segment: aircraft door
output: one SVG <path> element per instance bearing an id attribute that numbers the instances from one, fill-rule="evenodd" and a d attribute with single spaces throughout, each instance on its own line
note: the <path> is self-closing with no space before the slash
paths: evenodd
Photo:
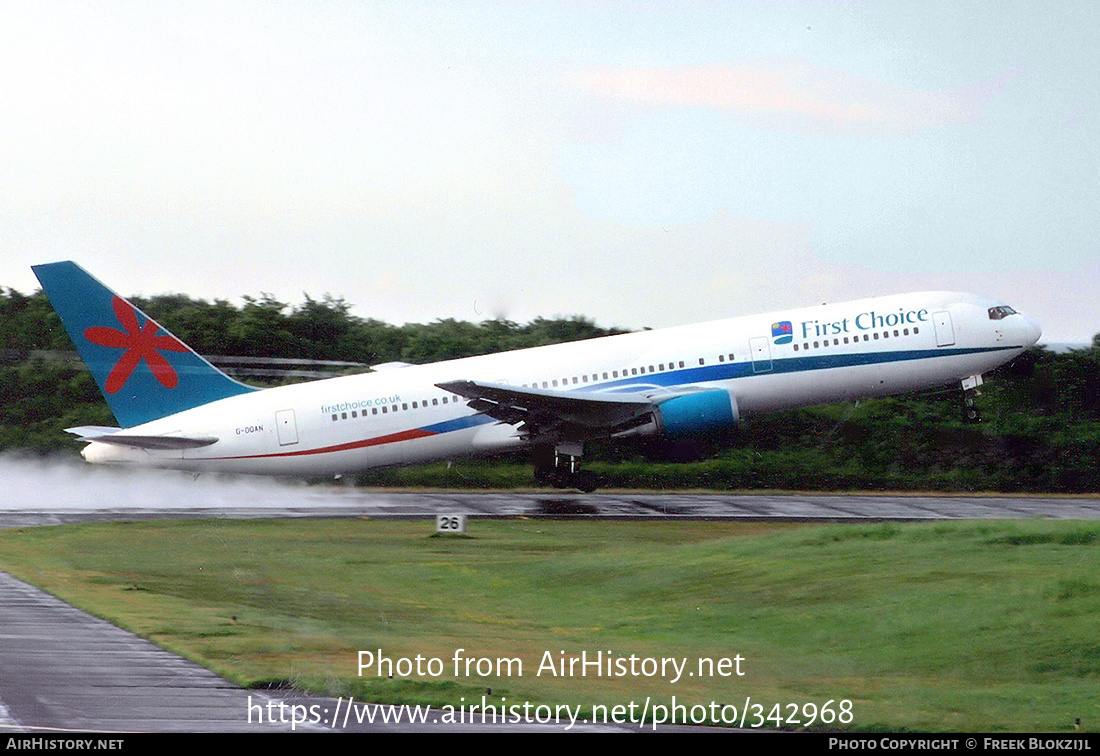
<path id="1" fill-rule="evenodd" d="M 749 343 L 754 373 L 768 372 L 772 370 L 772 357 L 771 359 L 769 340 L 765 337 L 755 337 L 750 339 Z"/>
<path id="2" fill-rule="evenodd" d="M 950 346 L 955 344 L 955 339 L 952 320 L 949 312 L 945 310 L 932 313 L 936 336 L 937 347 Z"/>
<path id="3" fill-rule="evenodd" d="M 278 438 L 280 446 L 286 446 L 298 443 L 298 436 L 294 412 L 292 409 L 287 409 L 276 412 L 276 425 Z"/>

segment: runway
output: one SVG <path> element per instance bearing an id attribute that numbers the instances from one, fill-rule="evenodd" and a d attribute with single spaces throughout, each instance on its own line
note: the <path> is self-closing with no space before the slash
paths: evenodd
<path id="1" fill-rule="evenodd" d="M 865 493 L 830 494 L 826 493 L 606 492 L 587 494 L 551 490 L 526 492 L 434 491 L 396 491 L 363 489 L 337 482 L 316 483 L 252 476 L 193 475 L 178 472 L 92 466 L 73 461 L 13 459 L 0 455 L 0 476 L 6 487 L 0 501 L 0 528 L 61 524 L 73 522 L 181 518 L 258 518 L 337 517 L 410 518 L 462 513 L 472 517 L 555 517 L 744 519 L 833 521 L 1021 518 L 1100 519 L 1100 497 Z"/>
<path id="2" fill-rule="evenodd" d="M 92 502 L 57 501 L 27 509 L 0 505 L 0 528 L 23 527 L 94 521 L 168 519 L 335 518 L 426 518 L 441 514 L 465 514 L 473 518 L 522 517 L 578 517 L 646 519 L 706 519 L 844 521 L 1039 518 L 1066 519 L 1100 519 L 1100 497 L 829 494 L 583 494 L 541 493 L 391 492 L 364 491 L 325 486 L 300 486 L 280 491 L 278 496 L 236 496 L 222 492 L 211 500 L 174 501 L 152 507 L 131 503 L 122 506 Z"/>
<path id="3" fill-rule="evenodd" d="M 177 518 L 423 518 L 442 513 L 463 513 L 474 518 L 502 517 L 849 521 L 1020 518 L 1099 519 L 1100 498 L 1004 496 L 767 494 L 755 495 L 699 494 L 428 493 L 364 491 L 340 486 L 311 486 L 231 481 L 197 484 L 175 477 L 159 481 L 155 507 L 146 480 L 139 492 L 81 486 L 73 490 L 55 486 L 48 502 L 29 506 L 16 495 L 0 508 L 0 528 L 44 526 L 75 522 Z M 0 732 L 80 732 L 395 731 L 503 731 L 517 727 L 441 723 L 438 716 L 423 723 L 361 722 L 335 728 L 329 723 L 339 702 L 287 693 L 242 690 L 201 667 L 74 608 L 33 587 L 0 572 Z M 317 713 L 317 720 L 291 724 L 288 705 Z M 518 725 L 560 731 L 562 724 Z M 379 720 L 379 708 L 365 718 Z M 637 730 L 611 726 L 599 730 Z M 284 721 L 272 721 L 281 711 Z"/>

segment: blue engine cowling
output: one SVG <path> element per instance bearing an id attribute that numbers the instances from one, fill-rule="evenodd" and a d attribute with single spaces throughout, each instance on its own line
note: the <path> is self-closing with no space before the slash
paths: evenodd
<path id="1" fill-rule="evenodd" d="M 735 396 L 726 390 L 714 389 L 675 397 L 659 403 L 655 412 L 659 432 L 669 436 L 677 436 L 724 427 L 731 427 L 739 422 L 739 412 Z"/>

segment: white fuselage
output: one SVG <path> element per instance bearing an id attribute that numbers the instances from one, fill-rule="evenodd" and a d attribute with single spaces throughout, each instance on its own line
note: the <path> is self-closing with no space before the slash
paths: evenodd
<path id="1" fill-rule="evenodd" d="M 733 395 L 741 415 L 862 397 L 893 394 L 962 380 L 1001 365 L 1037 341 L 1040 327 L 1021 313 L 994 320 L 989 311 L 1000 303 L 954 292 L 925 292 L 807 308 L 400 368 L 268 389 L 223 399 L 126 430 L 131 434 L 217 437 L 212 445 L 170 451 L 139 449 L 94 442 L 85 447 L 84 457 L 92 462 L 125 462 L 186 469 L 275 474 L 320 475 L 352 473 L 380 466 L 422 462 L 514 448 L 527 443 L 515 426 L 502 424 L 469 408 L 463 398 L 435 386 L 442 382 L 467 380 L 562 391 L 646 394 L 655 398 L 683 387 L 724 389 Z"/>

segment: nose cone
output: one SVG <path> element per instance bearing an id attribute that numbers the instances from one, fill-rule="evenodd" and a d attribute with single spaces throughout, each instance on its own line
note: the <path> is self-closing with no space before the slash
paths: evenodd
<path id="1" fill-rule="evenodd" d="M 1022 340 L 1029 346 L 1033 346 L 1038 341 L 1042 334 L 1042 328 L 1035 320 L 1026 315 L 1020 314 L 1021 323 L 1020 327 Z"/>

